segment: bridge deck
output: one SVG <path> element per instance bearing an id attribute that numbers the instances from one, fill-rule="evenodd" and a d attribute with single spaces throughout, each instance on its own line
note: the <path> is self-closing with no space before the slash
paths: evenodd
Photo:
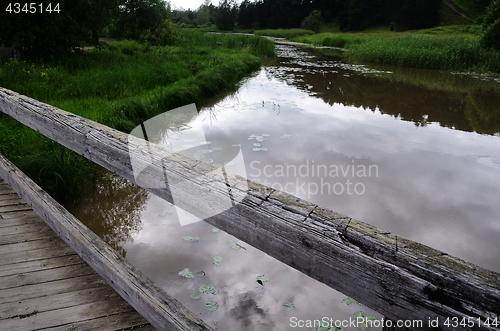
<path id="1" fill-rule="evenodd" d="M 156 330 L 122 298 L 50 228 L 4 181 L 0 178 L 0 330 L 120 330 L 140 327 L 139 330 L 147 331 Z"/>

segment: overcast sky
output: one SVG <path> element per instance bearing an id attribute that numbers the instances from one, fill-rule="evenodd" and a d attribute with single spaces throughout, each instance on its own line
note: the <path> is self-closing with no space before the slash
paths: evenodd
<path id="1" fill-rule="evenodd" d="M 172 4 L 172 9 L 178 8 L 181 7 L 185 9 L 188 9 L 195 10 L 201 6 L 206 1 L 202 0 L 170 0 L 171 6 Z M 214 6 L 218 6 L 219 2 L 219 0 L 211 0 L 211 2 Z M 241 2 L 241 0 L 237 0 L 237 4 Z"/>

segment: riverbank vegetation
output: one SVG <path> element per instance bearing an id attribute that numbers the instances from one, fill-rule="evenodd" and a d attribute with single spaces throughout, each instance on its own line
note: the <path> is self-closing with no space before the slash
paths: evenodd
<path id="1" fill-rule="evenodd" d="M 389 64 L 407 67 L 432 69 L 457 70 L 466 70 L 482 72 L 500 72 L 500 52 L 491 48 L 482 47 L 480 39 L 477 33 L 481 30 L 476 26 L 462 26 L 460 27 L 440 27 L 431 29 L 397 33 L 392 33 L 385 30 L 371 30 L 361 33 L 324 33 L 308 36 L 295 37 L 290 40 L 300 42 L 322 46 L 341 47 L 347 49 L 342 55 L 351 62 Z"/>
<path id="2" fill-rule="evenodd" d="M 113 43 L 108 46 L 75 54 L 63 61 L 45 63 L 5 60 L 0 63 L 0 86 L 4 87 L 84 117 L 128 133 L 143 121 L 165 111 L 191 103 L 200 104 L 202 100 L 231 89 L 246 75 L 260 67 L 261 63 L 259 56 L 274 56 L 274 43 L 259 36 L 205 35 L 199 31 L 177 30 L 174 44 L 166 46 L 154 46 L 129 40 Z M 0 114 L 0 151 L 58 200 L 69 203 L 78 197 L 81 181 L 93 166 L 81 157 L 20 124 L 6 115 Z"/>

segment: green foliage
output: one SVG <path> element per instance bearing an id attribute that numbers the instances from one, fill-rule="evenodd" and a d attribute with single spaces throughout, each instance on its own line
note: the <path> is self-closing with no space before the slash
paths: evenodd
<path id="1" fill-rule="evenodd" d="M 311 30 L 317 33 L 319 32 L 320 28 L 323 23 L 323 21 L 320 10 L 314 10 L 302 21 L 301 26 L 301 28 L 307 30 Z"/>
<path id="2" fill-rule="evenodd" d="M 493 51 L 482 49 L 480 46 L 479 41 L 466 38 L 454 37 L 409 36 L 388 38 L 378 37 L 380 38 L 368 38 L 358 44 L 350 44 L 348 55 L 357 61 L 391 64 L 408 67 L 435 69 L 472 70 L 487 72 L 487 71 L 500 72 L 500 53 Z"/>
<path id="3" fill-rule="evenodd" d="M 216 22 L 217 29 L 229 31 L 233 30 L 236 22 L 236 3 L 232 0 L 222 0 L 219 4 Z"/>
<path id="4" fill-rule="evenodd" d="M 117 19 L 113 24 L 110 30 L 111 36 L 120 39 L 139 39 L 142 33 L 148 30 L 153 30 L 157 28 L 161 28 L 165 20 L 169 18 L 170 12 L 169 5 L 162 0 L 123 0 L 120 6 L 120 12 Z"/>
<path id="5" fill-rule="evenodd" d="M 24 59 L 34 60 L 47 62 L 66 58 L 71 55 L 84 43 L 88 44 L 97 43 L 95 39 L 98 30 L 112 17 L 117 5 L 115 1 L 109 0 L 96 1 L 62 0 L 56 3 L 49 0 L 41 0 L 35 4 L 36 13 L 27 13 L 22 11 L 18 13 L 9 13 L 5 11 L 10 1 L 0 0 L 0 35 L 4 44 L 13 46 L 17 55 Z M 58 5 L 59 13 L 46 11 L 50 3 L 52 11 Z M 41 5 L 42 14 L 39 5 Z"/>
<path id="6" fill-rule="evenodd" d="M 175 32 L 172 24 L 169 20 L 165 20 L 154 29 L 149 29 L 142 31 L 140 37 L 140 41 L 148 45 L 157 46 L 163 46 L 170 45 L 174 44 L 178 37 Z"/>
<path id="7" fill-rule="evenodd" d="M 481 45 L 485 48 L 492 48 L 500 51 L 500 0 L 496 0 L 490 4 L 487 9 L 484 17 L 483 24 L 484 33 L 481 39 Z"/>
<path id="8" fill-rule="evenodd" d="M 396 29 L 396 23 L 393 21 L 391 21 L 390 24 L 390 31 L 393 31 L 393 33 Z"/>
<path id="9" fill-rule="evenodd" d="M 481 45 L 485 48 L 492 48 L 497 50 L 500 51 L 500 19 L 498 19 L 495 23 L 491 24 L 485 31 L 481 39 Z"/>
<path id="10" fill-rule="evenodd" d="M 129 132 L 142 122 L 165 111 L 195 102 L 199 104 L 203 99 L 234 88 L 235 84 L 248 73 L 259 68 L 260 59 L 250 54 L 274 55 L 274 43 L 264 38 L 255 36 L 217 35 L 207 36 L 197 31 L 179 31 L 179 38 L 174 45 L 164 47 L 150 46 L 127 40 L 114 43 L 105 48 L 92 50 L 70 57 L 66 61 L 48 65 L 17 61 L 0 61 L 0 86 L 4 87 L 125 132 Z M 0 153 L 5 155 L 59 201 L 71 203 L 78 196 L 83 178 L 92 172 L 92 164 L 75 153 L 67 150 L 5 115 L 0 114 Z"/>
<path id="11" fill-rule="evenodd" d="M 278 30 L 271 29 L 267 29 L 265 30 L 261 30 L 255 31 L 255 35 L 268 36 L 282 38 L 286 38 L 288 39 L 306 35 L 312 35 L 315 33 L 314 32 L 310 30 L 298 29 L 276 29 Z"/>

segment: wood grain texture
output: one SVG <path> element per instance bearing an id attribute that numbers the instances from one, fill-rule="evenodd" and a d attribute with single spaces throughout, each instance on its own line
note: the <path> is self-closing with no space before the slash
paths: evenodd
<path id="1" fill-rule="evenodd" d="M 246 180 L 236 175 L 218 173 L 217 169 L 166 149 L 26 97 L 5 89 L 0 89 L 0 108 L 3 112 L 100 165 L 147 189 L 166 200 L 202 218 L 211 210 L 223 205 L 229 189 L 238 204 L 222 213 L 209 217 L 205 221 L 254 246 L 283 262 L 380 312 L 392 320 L 424 320 L 439 318 L 441 329 L 449 329 L 442 323 L 448 318 L 500 318 L 500 274 L 476 266 L 426 246 L 336 213 L 298 198 Z M 133 170 L 130 158 L 142 164 L 144 171 L 137 177 Z M 168 185 L 181 183 L 174 198 Z M 492 330 L 496 328 L 476 324 L 475 328 Z M 459 326 L 456 330 L 467 329 Z"/>
<path id="2" fill-rule="evenodd" d="M 29 211 L 0 213 L 0 330 L 103 330 L 113 331 L 143 327 L 155 330 L 149 323 L 122 298 L 84 261 L 33 211 Z M 0 188 L 7 185 L 0 179 Z M 0 202 L 9 196 L 0 195 Z"/>
<path id="3" fill-rule="evenodd" d="M 65 254 L 67 249 L 72 249 L 86 262 L 118 293 L 156 328 L 160 330 L 209 330 L 208 326 L 177 301 L 155 285 L 138 270 L 129 264 L 114 250 L 73 216 L 4 157 L 0 155 L 0 175 L 66 243 L 47 239 L 42 239 L 18 243 L 14 245 L 0 245 L 0 264 L 7 264 L 14 259 L 23 262 L 44 258 L 54 257 L 54 253 Z M 48 279 L 37 293 L 42 293 L 52 286 L 59 286 L 66 280 L 87 276 L 81 274 L 81 270 L 76 265 L 62 268 L 57 268 L 57 273 L 53 274 L 54 269 L 32 272 L 23 276 L 5 276 L 0 278 L 0 296 L 1 302 L 11 302 L 19 300 L 29 293 L 36 291 L 32 286 L 42 286 L 32 279 Z M 44 325 L 50 321 L 49 315 L 43 314 L 37 314 L 37 318 L 30 318 L 37 321 L 38 325 Z M 17 330 L 14 322 L 0 322 L 0 329 L 4 327 L 10 330 Z M 58 282 L 50 282 L 58 278 L 64 278 Z M 51 318 L 65 318 L 63 314 Z M 50 290 L 57 292 L 58 288 Z M 27 328 L 33 326 L 29 324 Z"/>

